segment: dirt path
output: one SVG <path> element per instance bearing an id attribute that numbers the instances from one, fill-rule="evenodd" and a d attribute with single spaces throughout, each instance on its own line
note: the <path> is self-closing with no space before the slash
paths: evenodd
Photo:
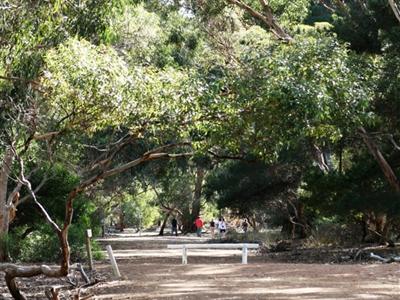
<path id="1" fill-rule="evenodd" d="M 170 243 L 181 243 L 185 242 L 196 243 L 206 242 L 206 238 L 188 237 L 178 237 L 138 236 L 128 234 L 110 239 L 103 242 L 113 244 L 121 272 L 125 276 L 124 280 L 102 283 L 95 288 L 96 299 L 272 299 L 277 300 L 312 299 L 316 300 L 329 299 L 400 299 L 400 271 L 399 264 L 354 264 L 342 265 L 320 264 L 290 264 L 265 262 L 262 257 L 256 257 L 254 253 L 249 258 L 249 265 L 240 265 L 240 251 L 213 250 L 189 251 L 189 265 L 181 265 L 180 251 L 167 250 L 166 245 Z M 103 270 L 110 268 L 102 264 L 97 267 Z"/>
<path id="2" fill-rule="evenodd" d="M 310 264 L 272 263 L 254 253 L 250 253 L 248 265 L 241 265 L 241 252 L 237 250 L 190 250 L 187 265 L 181 265 L 181 251 L 166 249 L 166 245 L 172 243 L 207 243 L 207 237 L 183 236 L 175 237 L 168 236 L 160 237 L 154 233 L 141 236 L 128 231 L 128 233 L 101 240 L 102 245 L 111 244 L 115 253 L 123 279 L 103 282 L 91 288 L 85 294 L 89 293 L 95 295 L 94 299 L 110 299 L 114 300 L 131 299 L 262 299 L 278 300 L 367 299 L 400 299 L 400 264 Z M 22 280 L 23 292 L 27 294 L 29 299 L 45 299 L 43 292 L 45 286 L 57 284 L 54 280 L 38 278 L 36 282 L 29 280 Z M 103 274 L 111 274 L 111 268 L 107 260 L 95 264 L 96 269 Z M 11 299 L 2 280 L 0 287 L 0 299 Z"/>

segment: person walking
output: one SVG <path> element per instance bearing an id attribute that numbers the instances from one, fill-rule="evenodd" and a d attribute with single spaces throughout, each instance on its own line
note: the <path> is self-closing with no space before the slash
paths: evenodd
<path id="1" fill-rule="evenodd" d="M 248 223 L 246 219 L 245 219 L 242 224 L 242 228 L 244 233 L 244 237 L 247 239 Z"/>
<path id="2" fill-rule="evenodd" d="M 178 226 L 176 218 L 174 217 L 171 222 L 172 230 L 171 228 L 171 233 L 173 236 L 174 232 L 177 237 L 178 235 L 178 231 L 177 224 Z"/>
<path id="3" fill-rule="evenodd" d="M 222 238 L 226 237 L 225 236 L 227 227 L 224 219 L 222 219 L 224 218 L 220 219 L 218 225 L 219 223 L 219 231 Z"/>
<path id="4" fill-rule="evenodd" d="M 248 224 L 246 219 L 245 219 L 242 224 L 242 228 L 244 233 L 246 234 L 248 230 Z"/>
<path id="5" fill-rule="evenodd" d="M 201 237 L 202 229 L 204 223 L 203 222 L 199 215 L 195 220 L 194 224 L 195 224 L 197 236 L 200 237 Z"/>
<path id="6" fill-rule="evenodd" d="M 215 223 L 213 219 L 210 221 L 210 228 L 211 238 L 214 239 L 215 235 Z"/>

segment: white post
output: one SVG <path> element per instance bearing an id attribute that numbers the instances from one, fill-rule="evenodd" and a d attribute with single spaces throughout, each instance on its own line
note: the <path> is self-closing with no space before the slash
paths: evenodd
<path id="1" fill-rule="evenodd" d="M 119 279 L 121 276 L 117 263 L 113 254 L 112 248 L 111 245 L 107 245 L 106 247 L 108 254 L 108 255 L 110 259 L 113 270 L 114 276 L 118 277 Z"/>
<path id="2" fill-rule="evenodd" d="M 244 244 L 242 250 L 242 264 L 247 264 L 247 257 L 248 251 L 247 244 Z"/>
<path id="3" fill-rule="evenodd" d="M 186 246 L 183 246 L 182 259 L 182 264 L 186 265 L 187 263 L 187 250 Z"/>

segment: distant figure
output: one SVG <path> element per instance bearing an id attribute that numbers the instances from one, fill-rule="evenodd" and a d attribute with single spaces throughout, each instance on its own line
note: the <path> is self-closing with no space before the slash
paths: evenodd
<path id="1" fill-rule="evenodd" d="M 203 222 L 199 215 L 194 222 L 196 228 L 196 232 L 198 237 L 201 237 L 202 230 L 203 224 Z"/>
<path id="2" fill-rule="evenodd" d="M 213 219 L 210 221 L 210 228 L 211 238 L 214 239 L 215 235 L 215 223 Z"/>
<path id="3" fill-rule="evenodd" d="M 245 219 L 242 224 L 242 228 L 246 236 L 248 229 L 248 224 L 246 219 Z"/>
<path id="4" fill-rule="evenodd" d="M 221 237 L 224 238 L 226 233 L 226 229 L 227 227 L 224 219 L 223 218 L 219 220 L 218 227 Z"/>
<path id="5" fill-rule="evenodd" d="M 172 227 L 171 234 L 173 235 L 175 231 L 175 235 L 178 236 L 178 232 L 177 221 L 175 218 L 176 217 L 174 217 L 171 222 Z"/>

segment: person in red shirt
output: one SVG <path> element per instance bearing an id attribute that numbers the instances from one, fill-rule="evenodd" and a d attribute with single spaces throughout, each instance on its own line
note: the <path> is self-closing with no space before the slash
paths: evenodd
<path id="1" fill-rule="evenodd" d="M 194 224 L 195 224 L 197 236 L 200 237 L 201 237 L 202 230 L 203 224 L 203 222 L 199 215 L 195 220 Z"/>

